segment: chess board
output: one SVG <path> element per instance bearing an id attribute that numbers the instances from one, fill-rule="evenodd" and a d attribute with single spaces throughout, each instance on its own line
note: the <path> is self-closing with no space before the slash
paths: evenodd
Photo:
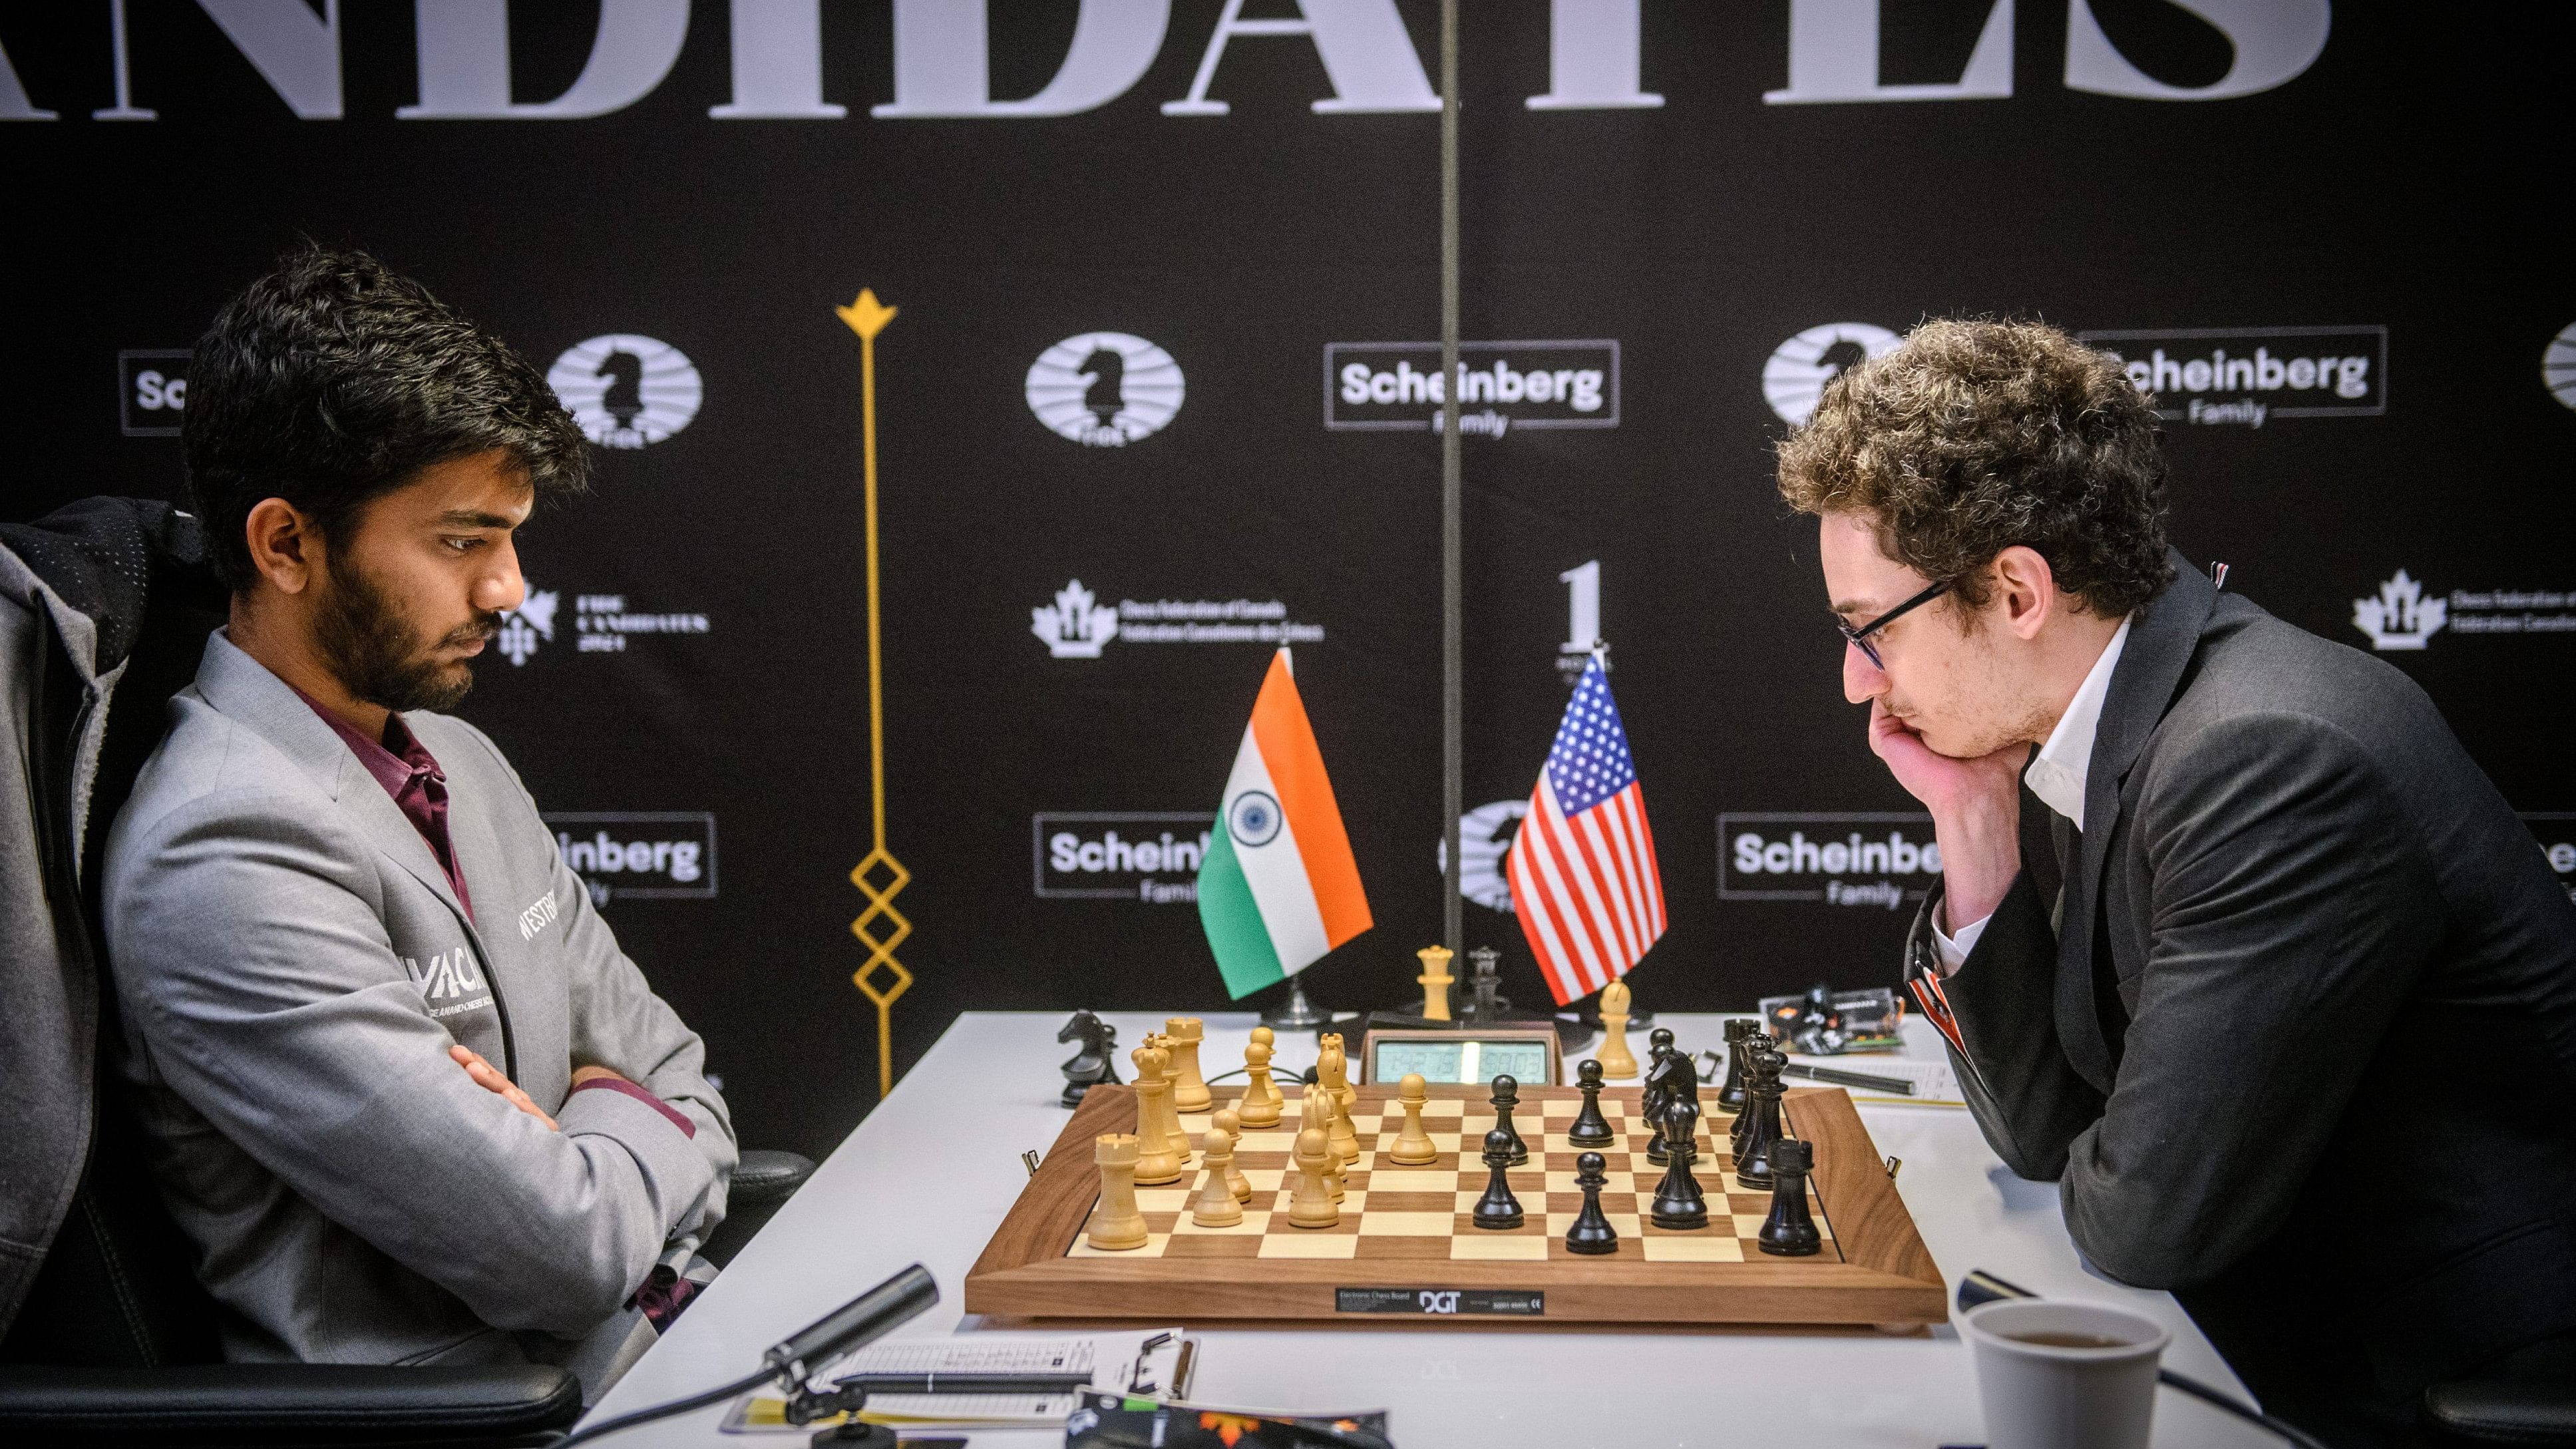
<path id="1" fill-rule="evenodd" d="M 1235 1163 L 1254 1189 L 1240 1225 L 1205 1229 L 1188 1210 L 1205 1173 L 1197 1154 L 1180 1182 L 1137 1189 L 1149 1236 L 1144 1247 L 1112 1253 L 1091 1247 L 1081 1235 L 1099 1189 L 1092 1145 L 1097 1134 L 1135 1130 L 1135 1099 L 1127 1087 L 1094 1087 L 968 1276 L 966 1311 L 1004 1318 L 1334 1320 L 1460 1315 L 1495 1323 L 1842 1324 L 1907 1329 L 1946 1318 L 1945 1287 L 1848 1098 L 1838 1089 L 1795 1089 L 1784 1097 L 1784 1124 L 1816 1147 L 1809 1206 L 1825 1242 L 1819 1255 L 1785 1259 L 1760 1252 L 1755 1238 L 1771 1198 L 1732 1177 L 1726 1114 L 1703 1117 L 1694 1172 L 1709 1203 L 1709 1227 L 1680 1232 L 1654 1226 L 1647 1211 L 1664 1168 L 1651 1164 L 1635 1087 L 1604 1090 L 1600 1108 L 1620 1140 L 1603 1149 L 1608 1179 L 1600 1205 L 1620 1237 L 1612 1255 L 1571 1254 L 1563 1238 L 1583 1200 L 1574 1180 L 1579 1149 L 1564 1136 L 1581 1105 L 1577 1088 L 1523 1087 L 1515 1118 L 1530 1160 L 1507 1175 L 1525 1217 L 1517 1230 L 1476 1229 L 1470 1214 L 1489 1177 L 1478 1153 L 1496 1114 L 1481 1089 L 1434 1086 L 1423 1122 L 1441 1156 L 1427 1166 L 1399 1166 L 1386 1159 L 1403 1121 L 1390 1084 L 1356 1087 L 1361 1157 L 1348 1168 L 1339 1224 L 1325 1229 L 1290 1226 L 1286 1178 L 1300 1108 L 1293 1090 L 1277 1128 L 1243 1130 Z M 1208 1112 L 1181 1116 L 1194 1144 L 1209 1128 Z M 1231 1105 L 1237 1095 L 1219 1089 L 1215 1107 Z"/>

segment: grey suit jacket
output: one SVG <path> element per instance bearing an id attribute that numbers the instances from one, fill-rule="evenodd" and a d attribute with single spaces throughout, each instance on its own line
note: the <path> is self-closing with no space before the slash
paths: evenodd
<path id="1" fill-rule="evenodd" d="M 1970 1103 L 1996 1152 L 2023 1177 L 2060 1180 L 2069 1231 L 2093 1263 L 2128 1283 L 2174 1288 L 2259 1394 L 2297 1396 L 2305 1379 L 2344 1377 L 2334 1393 L 2404 1395 L 2576 1323 L 2576 911 L 2523 828 L 2417 686 L 2383 662 L 2279 622 L 2172 557 L 2178 576 L 2138 617 L 2116 668 L 2089 765 L 2084 831 L 2056 851 L 2026 828 L 2024 872 L 1945 991 L 1966 1044 Z M 1929 904 L 1908 950 L 1928 954 Z"/>
<path id="2" fill-rule="evenodd" d="M 225 1308 L 231 1358 L 384 1364 L 568 1358 L 563 1342 L 620 1332 L 621 1307 L 659 1261 L 678 1266 L 721 1215 L 736 1150 L 724 1102 L 702 1075 L 703 1044 L 651 990 L 564 863 L 524 786 L 488 738 L 461 720 L 420 711 L 404 718 L 448 778 L 450 837 L 474 906 L 470 920 L 418 832 L 338 736 L 296 693 L 217 632 L 109 839 L 104 906 L 131 1084 L 169 1207 L 201 1252 L 199 1275 Z M 484 1054 L 561 1123 L 557 1132 L 472 1083 L 446 1053 L 455 1041 Z M 693 1138 L 645 1102 L 609 1089 L 567 1095 L 572 1067 L 590 1062 L 616 1069 L 689 1117 Z"/>

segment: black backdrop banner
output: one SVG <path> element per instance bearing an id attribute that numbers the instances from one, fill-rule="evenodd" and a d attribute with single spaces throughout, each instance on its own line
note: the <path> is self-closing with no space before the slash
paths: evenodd
<path id="1" fill-rule="evenodd" d="M 1307 974 L 1317 998 L 1343 1008 L 1401 1003 L 1440 914 L 1436 5 L 1425 0 L 606 0 L 602 1 L 88 0 L 0 12 L 12 518 L 97 492 L 177 497 L 187 350 L 218 303 L 300 236 L 375 249 L 545 366 L 604 452 L 598 490 L 525 529 L 528 597 L 463 709 L 509 751 L 630 951 L 709 1043 L 748 1139 L 826 1150 L 875 1097 L 879 1059 L 852 873 L 873 848 L 860 340 L 836 313 L 865 289 L 900 313 L 875 336 L 886 836 L 912 988 L 891 1007 L 898 1070 L 964 1008 L 1221 1006 L 1188 884 L 1271 648 L 1288 641 L 1379 925 Z M 1933 313 L 2045 317 L 2120 354 L 2166 409 L 2176 542 L 2279 616 L 2392 661 L 2426 686 L 2564 874 L 2576 879 L 2576 803 L 2562 743 L 2576 625 L 2576 280 L 2563 158 L 2568 47 L 2514 7 L 2371 7 L 2315 1 L 1473 0 L 1462 20 L 1469 941 L 1503 947 L 1507 992 L 1544 999 L 1498 869 L 1589 637 L 1604 637 L 1656 831 L 1672 928 L 1632 978 L 1643 1005 L 1729 1009 L 1816 981 L 1883 983 L 1913 900 L 1938 871 L 1927 822 L 1871 758 L 1841 686 L 1808 524 L 1777 502 L 1768 451 L 1829 376 Z"/>

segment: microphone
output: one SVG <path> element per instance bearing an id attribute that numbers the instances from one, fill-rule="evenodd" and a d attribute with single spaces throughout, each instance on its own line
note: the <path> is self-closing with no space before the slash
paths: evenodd
<path id="1" fill-rule="evenodd" d="M 770 1349 L 764 1360 L 774 1374 L 784 1375 L 800 1383 L 809 1377 L 809 1365 L 823 1363 L 866 1344 L 938 1303 L 940 1294 L 935 1282 L 925 1267 L 916 1263 Z"/>
<path id="2" fill-rule="evenodd" d="M 862 1425 L 855 1416 L 866 1395 L 857 1389 L 841 1395 L 818 1395 L 805 1386 L 812 1366 L 869 1343 L 936 1304 L 940 1296 L 934 1280 L 923 1264 L 915 1263 L 770 1349 L 759 1372 L 692 1396 L 589 1425 L 560 1441 L 555 1449 L 566 1449 L 634 1426 L 721 1402 L 775 1379 L 791 1393 L 791 1416 L 800 1411 L 806 1416 L 792 1420 L 800 1425 L 829 1412 L 847 1409 L 853 1417 L 839 1432 L 841 1439 L 852 1444 L 893 1443 L 889 1432 L 872 1441 L 867 1434 L 881 1426 Z"/>

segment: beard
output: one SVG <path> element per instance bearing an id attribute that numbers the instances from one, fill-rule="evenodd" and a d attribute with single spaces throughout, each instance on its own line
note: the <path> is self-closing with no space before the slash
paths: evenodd
<path id="1" fill-rule="evenodd" d="M 436 651 L 488 638 L 500 629 L 500 613 L 481 614 L 428 647 L 421 646 L 398 605 L 364 573 L 351 567 L 330 573 L 329 590 L 317 620 L 317 641 L 327 667 L 355 698 L 398 713 L 423 709 L 445 712 L 461 702 L 473 685 L 472 671 L 465 660 L 440 661 Z"/>

